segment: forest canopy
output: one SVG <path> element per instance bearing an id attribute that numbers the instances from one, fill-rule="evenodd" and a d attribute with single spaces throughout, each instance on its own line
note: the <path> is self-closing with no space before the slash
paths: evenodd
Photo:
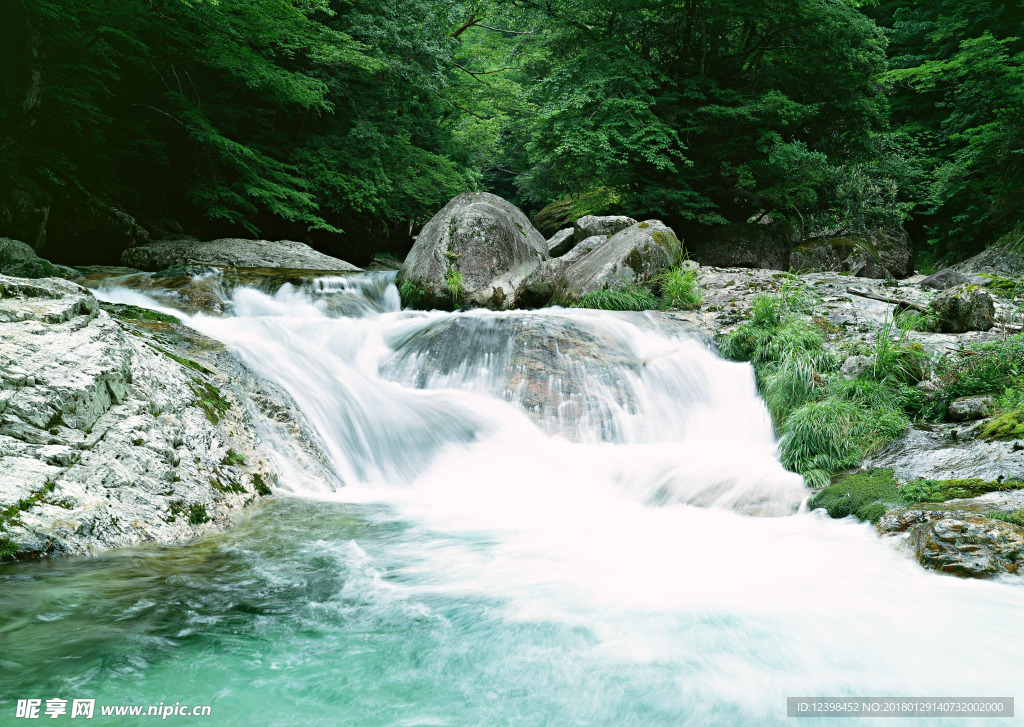
<path id="1" fill-rule="evenodd" d="M 1021 229 L 1024 194 L 1024 6 L 1020 0 L 951 0 L 863 3 L 852 0 L 515 0 L 508 2 L 409 0 L 11 0 L 0 35 L 0 174 L 7 184 L 54 190 L 75 188 L 122 208 L 146 225 L 173 224 L 199 235 L 244 235 L 330 241 L 355 258 L 385 247 L 395 231 L 423 222 L 460 191 L 490 190 L 533 212 L 560 198 L 588 212 L 659 216 L 677 225 L 711 226 L 762 216 L 793 221 L 807 231 L 857 231 L 906 225 L 927 259 L 967 255 Z"/>

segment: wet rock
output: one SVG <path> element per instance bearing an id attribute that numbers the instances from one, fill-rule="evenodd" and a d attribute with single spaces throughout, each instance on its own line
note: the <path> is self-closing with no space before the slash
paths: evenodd
<path id="1" fill-rule="evenodd" d="M 637 224 L 637 220 L 626 216 L 600 216 L 586 215 L 575 221 L 573 230 L 574 238 L 577 243 L 591 237 L 598 236 L 609 237 L 633 225 Z"/>
<path id="2" fill-rule="evenodd" d="M 527 217 L 517 208 L 501 198 L 489 193 L 466 193 L 451 200 L 423 229 L 399 272 L 399 286 L 405 305 L 417 308 L 481 307 L 502 310 L 515 307 L 517 292 L 530 274 L 549 257 L 547 242 L 531 225 Z"/>
<path id="3" fill-rule="evenodd" d="M 1024 480 L 1024 458 L 1012 450 L 1012 442 L 990 441 L 968 435 L 964 437 L 956 425 L 945 424 L 939 425 L 918 424 L 909 428 L 903 436 L 866 460 L 863 467 L 892 468 L 899 479 L 909 481 L 925 478 L 936 480 L 978 477 L 984 480 Z"/>
<path id="4" fill-rule="evenodd" d="M 942 332 L 949 333 L 963 333 L 971 331 L 987 331 L 995 325 L 995 305 L 988 292 L 975 286 L 958 286 L 938 295 L 931 303 L 931 311 L 934 315 Z"/>
<path id="5" fill-rule="evenodd" d="M 950 420 L 955 422 L 972 421 L 984 418 L 991 414 L 994 398 L 990 396 L 975 396 L 960 398 L 950 403 L 946 414 Z"/>
<path id="6" fill-rule="evenodd" d="M 874 362 L 871 357 L 860 355 L 855 355 L 847 358 L 842 365 L 839 373 L 843 378 L 856 379 L 872 370 Z"/>
<path id="7" fill-rule="evenodd" d="M 957 270 L 951 268 L 947 268 L 938 272 L 928 276 L 920 281 L 919 285 L 924 288 L 928 288 L 938 290 L 946 290 L 960 285 L 964 285 L 969 282 L 968 278 L 964 274 Z"/>
<path id="8" fill-rule="evenodd" d="M 155 242 L 125 250 L 121 257 L 122 264 L 142 270 L 156 272 L 175 266 L 187 266 L 194 265 L 251 268 L 280 268 L 337 271 L 354 271 L 359 269 L 346 262 L 319 252 L 304 243 L 292 241 L 273 241 L 226 239 L 207 241 L 180 238 Z"/>
<path id="9" fill-rule="evenodd" d="M 658 220 L 652 220 L 634 225 L 614 235 L 594 249 L 571 263 L 565 271 L 561 293 L 567 301 L 576 301 L 588 293 L 603 289 L 614 289 L 627 285 L 649 282 L 664 267 L 677 263 L 681 256 L 681 244 L 673 231 Z"/>
<path id="10" fill-rule="evenodd" d="M 1024 529 L 1014 523 L 986 516 L 976 511 L 953 509 L 970 500 L 947 504 L 947 508 L 926 509 L 912 508 L 888 513 L 877 525 L 882 534 L 890 535 L 905 533 L 909 544 L 918 560 L 926 568 L 962 577 L 985 578 L 1002 573 L 1019 574 L 1024 563 Z M 989 514 L 1001 512 L 993 508 L 989 510 Z"/>
<path id="11" fill-rule="evenodd" d="M 164 318 L 120 321 L 107 314 L 87 289 L 60 279 L 30 281 L 0 276 L 0 514 L 0 537 L 13 546 L 18 558 L 89 553 L 145 541 L 178 542 L 229 524 L 240 509 L 267 493 L 277 477 L 268 455 L 260 449 L 259 428 L 279 426 L 256 401 L 289 402 L 284 394 L 263 386 L 218 344 Z"/>
<path id="12" fill-rule="evenodd" d="M 573 229 L 569 228 L 560 230 L 553 235 L 548 241 L 548 247 L 549 253 L 552 258 L 561 256 L 567 253 L 575 246 L 577 241 L 575 238 Z"/>

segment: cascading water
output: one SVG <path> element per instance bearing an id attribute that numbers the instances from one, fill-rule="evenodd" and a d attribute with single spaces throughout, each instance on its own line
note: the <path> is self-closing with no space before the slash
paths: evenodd
<path id="1" fill-rule="evenodd" d="M 87 561 L 46 563 L 43 585 L 4 580 L 0 610 L 14 615 L 6 632 L 21 637 L 3 658 L 25 670 L 25 684 L 46 683 L 134 703 L 187 699 L 215 705 L 218 724 L 486 725 L 628 725 L 785 724 L 786 696 L 1013 696 L 1022 675 L 1024 589 L 1011 582 L 965 582 L 928 573 L 866 525 L 796 511 L 806 491 L 777 461 L 771 424 L 748 367 L 719 360 L 693 330 L 664 316 L 581 311 L 402 313 L 390 274 L 362 274 L 261 290 L 242 286 L 229 290 L 228 317 L 190 316 L 188 324 L 235 349 L 257 372 L 287 389 L 322 437 L 338 478 L 314 483 L 282 466 L 282 485 L 296 496 L 279 498 L 233 532 L 163 552 L 129 551 Z M 98 293 L 109 300 L 158 306 L 153 297 L 116 287 Z"/>

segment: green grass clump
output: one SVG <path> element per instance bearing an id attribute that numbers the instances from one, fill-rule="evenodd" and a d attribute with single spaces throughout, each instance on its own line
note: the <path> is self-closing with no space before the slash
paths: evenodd
<path id="1" fill-rule="evenodd" d="M 446 285 L 452 297 L 453 305 L 458 306 L 460 297 L 464 293 L 463 283 L 463 277 L 461 273 L 453 269 L 449 269 L 445 279 Z"/>
<path id="2" fill-rule="evenodd" d="M 901 329 L 898 324 L 899 318 L 895 320 L 887 318 L 881 329 L 877 331 L 873 369 L 874 378 L 879 381 L 914 384 L 928 377 L 930 370 L 930 362 L 928 354 L 922 345 L 908 339 L 908 329 Z"/>
<path id="3" fill-rule="evenodd" d="M 661 302 L 651 291 L 643 287 L 634 285 L 632 286 L 624 286 L 617 289 L 609 289 L 594 291 L 585 295 L 571 307 L 618 311 L 641 311 L 657 309 L 661 307 Z"/>
<path id="4" fill-rule="evenodd" d="M 1002 392 L 1008 388 L 1020 388 L 1020 379 L 1024 374 L 1024 334 L 1017 335 L 981 343 L 968 344 L 964 349 L 952 352 L 941 359 L 936 368 L 936 376 L 944 394 L 951 401 L 959 397 Z"/>
<path id="5" fill-rule="evenodd" d="M 1024 510 L 1016 510 L 1009 512 L 999 512 L 987 514 L 986 517 L 992 519 L 1010 523 L 1018 526 L 1024 528 Z"/>
<path id="6" fill-rule="evenodd" d="M 699 308 L 703 301 L 696 269 L 677 266 L 664 269 L 655 279 L 655 284 L 660 290 L 664 307 L 687 310 Z"/>
<path id="7" fill-rule="evenodd" d="M 840 518 L 852 515 L 861 520 L 876 523 L 891 508 L 903 504 L 898 492 L 897 482 L 891 469 L 876 469 L 838 477 L 829 485 L 815 495 L 809 503 L 810 509 L 825 509 L 832 518 Z"/>
<path id="8" fill-rule="evenodd" d="M 427 292 L 417 285 L 407 280 L 400 280 L 397 285 L 401 302 L 403 308 L 411 308 L 421 310 L 426 310 L 435 307 L 431 305 L 432 298 Z"/>
<path id="9" fill-rule="evenodd" d="M 188 510 L 188 520 L 190 524 L 195 525 L 206 523 L 211 519 L 207 513 L 205 504 L 196 503 L 190 506 Z"/>

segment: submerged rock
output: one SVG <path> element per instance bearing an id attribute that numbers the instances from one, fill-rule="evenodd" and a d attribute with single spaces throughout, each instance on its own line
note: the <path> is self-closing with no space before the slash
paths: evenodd
<path id="1" fill-rule="evenodd" d="M 304 243 L 292 241 L 270 241 L 235 239 L 230 238 L 208 241 L 200 241 L 189 239 L 164 240 L 126 249 L 121 257 L 122 263 L 127 266 L 151 272 L 160 271 L 171 267 L 196 265 L 253 268 L 281 268 L 335 271 L 355 271 L 359 268 L 339 259 L 320 253 Z"/>
<path id="2" fill-rule="evenodd" d="M 112 318 L 87 290 L 71 282 L 53 279 L 31 282 L 0 275 L 0 552 L 17 558 L 96 553 L 104 549 L 148 541 L 177 542 L 229 524 L 240 509 L 268 493 L 277 476 L 267 454 L 259 448 L 259 427 L 292 426 L 297 419 L 280 415 L 288 406 L 286 395 L 261 384 L 217 344 L 177 324 L 173 318 L 149 312 Z"/>
<path id="3" fill-rule="evenodd" d="M 405 305 L 417 308 L 481 307 L 502 310 L 515 307 L 517 292 L 528 276 L 544 261 L 549 259 L 548 244 L 520 210 L 498 196 L 487 193 L 465 193 L 451 200 L 423 229 L 399 272 L 399 288 Z"/>

